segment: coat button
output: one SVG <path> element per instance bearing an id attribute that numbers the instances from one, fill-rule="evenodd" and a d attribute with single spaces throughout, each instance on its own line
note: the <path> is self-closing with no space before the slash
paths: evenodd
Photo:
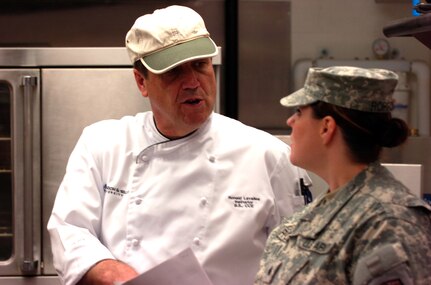
<path id="1" fill-rule="evenodd" d="M 136 205 L 140 205 L 142 203 L 142 199 L 137 199 L 135 202 Z"/>
<path id="2" fill-rule="evenodd" d="M 200 244 L 200 239 L 197 237 L 196 236 L 193 240 L 193 243 L 197 246 L 201 245 Z"/>
<path id="3" fill-rule="evenodd" d="M 209 159 L 210 162 L 213 163 L 215 162 L 215 157 L 214 156 L 210 156 Z"/>
<path id="4" fill-rule="evenodd" d="M 208 202 L 206 198 L 204 197 L 202 197 L 200 202 L 201 206 L 203 206 L 207 205 L 207 201 Z"/>
<path id="5" fill-rule="evenodd" d="M 138 239 L 134 239 L 132 240 L 132 244 L 134 247 L 138 247 L 140 244 L 139 240 Z"/>

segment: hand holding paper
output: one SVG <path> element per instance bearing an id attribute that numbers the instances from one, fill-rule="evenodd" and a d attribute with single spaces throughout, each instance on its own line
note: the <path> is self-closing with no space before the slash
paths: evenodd
<path id="1" fill-rule="evenodd" d="M 153 268 L 143 273 L 135 278 L 124 283 L 119 283 L 114 285 L 175 285 L 212 285 L 212 284 L 207 275 L 199 263 L 191 248 L 188 248 L 183 251 Z"/>

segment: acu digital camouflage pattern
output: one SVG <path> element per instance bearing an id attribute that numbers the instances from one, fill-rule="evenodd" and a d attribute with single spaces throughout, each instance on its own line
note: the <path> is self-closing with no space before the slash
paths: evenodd
<path id="1" fill-rule="evenodd" d="M 266 246 L 254 284 L 299 284 L 303 285 L 348 284 L 404 284 L 431 285 L 431 207 L 408 191 L 389 171 L 378 163 L 374 163 L 337 192 L 322 195 L 310 205 L 291 217 L 284 219 L 282 224 L 271 233 Z"/>
<path id="2" fill-rule="evenodd" d="M 283 106 L 290 107 L 308 105 L 317 101 L 321 101 L 347 108 L 361 111 L 372 112 L 390 112 L 393 108 L 393 100 L 392 96 L 398 81 L 398 75 L 392 71 L 381 69 L 368 69 L 345 66 L 335 66 L 322 69 L 320 68 L 310 68 L 303 88 L 281 99 L 280 102 Z"/>

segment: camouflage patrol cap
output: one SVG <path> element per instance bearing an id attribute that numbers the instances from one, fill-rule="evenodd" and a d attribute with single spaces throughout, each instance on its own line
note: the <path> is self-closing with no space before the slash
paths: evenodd
<path id="1" fill-rule="evenodd" d="M 370 112 L 390 112 L 393 108 L 393 100 L 392 95 L 397 84 L 398 80 L 397 74 L 391 71 L 383 69 L 369 69 L 346 66 L 335 66 L 326 68 L 310 68 L 303 88 L 281 99 L 280 102 L 283 106 L 290 107 L 308 105 L 315 102 L 320 101 L 355 110 Z"/>

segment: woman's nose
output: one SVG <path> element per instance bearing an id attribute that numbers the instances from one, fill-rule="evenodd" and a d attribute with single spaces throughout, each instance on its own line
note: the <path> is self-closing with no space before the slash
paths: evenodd
<path id="1" fill-rule="evenodd" d="M 286 121 L 286 124 L 291 127 L 294 121 L 294 115 L 290 116 Z"/>

